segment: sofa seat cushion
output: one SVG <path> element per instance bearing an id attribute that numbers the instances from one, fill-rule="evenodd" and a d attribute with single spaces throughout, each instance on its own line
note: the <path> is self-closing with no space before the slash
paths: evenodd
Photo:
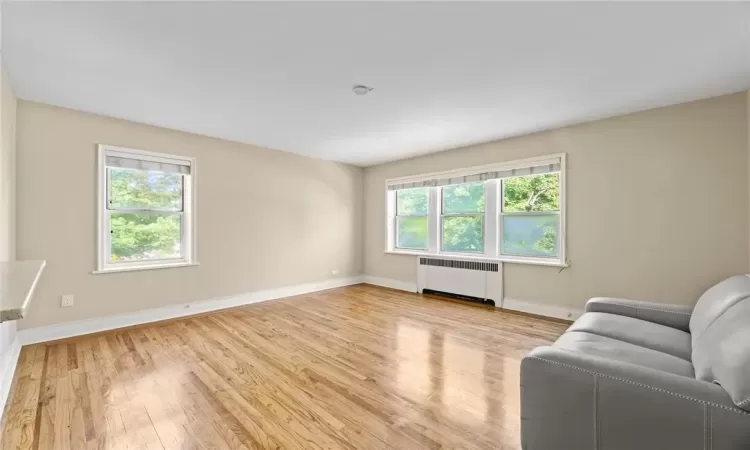
<path id="1" fill-rule="evenodd" d="M 570 327 L 568 331 L 579 331 L 611 338 L 678 357 L 687 361 L 691 361 L 692 346 L 690 334 L 674 328 L 630 317 L 598 312 L 590 312 L 584 314 Z"/>
<path id="2" fill-rule="evenodd" d="M 694 378 L 694 372 L 693 365 L 688 361 L 672 355 L 612 338 L 591 333 L 576 331 L 567 331 L 554 343 L 552 347 L 574 351 L 605 359 L 617 361 L 654 369 L 687 377 Z"/>

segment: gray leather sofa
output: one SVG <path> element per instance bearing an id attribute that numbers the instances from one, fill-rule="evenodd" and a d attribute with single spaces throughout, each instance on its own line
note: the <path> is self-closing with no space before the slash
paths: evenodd
<path id="1" fill-rule="evenodd" d="M 521 371 L 522 449 L 530 450 L 750 450 L 750 275 L 742 275 L 729 278 L 712 287 L 701 296 L 694 308 L 614 298 L 593 298 L 587 304 L 585 313 L 551 346 L 536 348 L 522 360 Z"/>

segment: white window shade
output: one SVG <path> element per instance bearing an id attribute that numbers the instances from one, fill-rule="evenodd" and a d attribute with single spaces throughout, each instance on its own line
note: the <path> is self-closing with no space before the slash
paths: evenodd
<path id="1" fill-rule="evenodd" d="M 177 173 L 187 175 L 191 174 L 191 168 L 189 162 L 177 160 L 169 161 L 160 161 L 140 159 L 118 156 L 106 155 L 106 167 L 113 167 L 149 171 L 158 171 L 168 173 Z"/>
<path id="2" fill-rule="evenodd" d="M 519 167 L 509 167 L 507 168 L 500 166 L 491 170 L 481 170 L 474 173 L 470 172 L 465 174 L 453 174 L 442 176 L 438 175 L 433 178 L 428 178 L 412 181 L 399 181 L 389 182 L 387 186 L 388 190 L 397 190 L 421 187 L 431 187 L 451 185 L 515 177 L 560 172 L 561 168 L 561 162 L 560 157 L 552 160 L 547 160 L 534 163 Z"/>

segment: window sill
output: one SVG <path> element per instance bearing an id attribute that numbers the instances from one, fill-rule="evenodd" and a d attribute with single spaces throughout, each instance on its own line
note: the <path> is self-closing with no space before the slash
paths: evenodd
<path id="1" fill-rule="evenodd" d="M 198 266 L 199 262 L 180 262 L 176 263 L 156 264 L 148 265 L 117 267 L 110 267 L 103 269 L 91 271 L 92 274 L 102 274 L 123 272 L 138 271 L 162 269 L 176 268 L 181 267 Z"/>
<path id="2" fill-rule="evenodd" d="M 46 264 L 46 260 L 31 260 L 29 261 L 20 261 L 0 262 L 0 278 L 3 282 L 0 288 L 0 306 L 0 323 L 7 321 L 12 321 L 21 319 L 25 316 L 29 303 Z"/>
<path id="3" fill-rule="evenodd" d="M 487 262 L 499 262 L 513 264 L 522 264 L 564 268 L 569 267 L 569 263 L 556 260 L 531 259 L 507 257 L 492 258 L 479 255 L 463 254 L 449 254 L 439 253 L 437 254 L 426 252 L 402 250 L 387 250 L 383 253 L 388 254 L 410 256 L 419 256 L 440 258 L 447 259 L 452 259 L 469 260 Z"/>

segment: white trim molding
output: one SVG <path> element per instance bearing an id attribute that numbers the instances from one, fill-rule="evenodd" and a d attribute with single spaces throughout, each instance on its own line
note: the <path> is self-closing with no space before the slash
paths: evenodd
<path id="1" fill-rule="evenodd" d="M 196 266 L 201 265 L 197 262 L 179 262 L 177 263 L 164 264 L 156 265 L 134 266 L 130 266 L 123 268 L 106 269 L 100 270 L 95 270 L 90 273 L 94 274 L 113 273 L 120 272 L 137 271 L 176 268 L 181 267 Z"/>
<path id="2" fill-rule="evenodd" d="M 498 306 L 497 309 L 501 310 L 505 309 L 548 317 L 574 321 L 583 314 L 583 310 L 575 309 L 571 309 L 554 305 L 531 302 L 508 298 L 503 298 L 502 307 Z M 417 283 L 380 277 L 366 275 L 364 278 L 364 283 L 379 286 L 410 292 L 417 292 Z"/>
<path id="3" fill-rule="evenodd" d="M 0 361 L 0 424 L 3 423 L 3 416 L 6 404 L 8 400 L 21 350 L 21 343 L 18 335 L 17 334 L 5 355 Z"/>
<path id="4" fill-rule="evenodd" d="M 412 282 L 392 279 L 380 277 L 368 276 L 364 276 L 364 283 L 388 288 L 410 292 L 415 293 L 417 292 L 417 282 Z"/>
<path id="5" fill-rule="evenodd" d="M 437 178 L 457 178 L 485 172 L 493 172 L 525 168 L 533 166 L 560 163 L 559 159 L 564 159 L 567 153 L 557 153 L 553 154 L 540 156 L 514 160 L 482 165 L 467 167 L 451 170 L 433 172 L 389 178 L 386 181 L 386 186 L 398 183 L 424 181 Z"/>
<path id="6" fill-rule="evenodd" d="M 21 345 L 26 345 L 51 341 L 116 329 L 205 313 L 277 299 L 316 292 L 334 288 L 360 284 L 364 281 L 362 275 L 353 277 L 339 278 L 305 284 L 251 292 L 237 295 L 203 301 L 171 305 L 163 307 L 121 314 L 19 330 L 18 337 Z"/>
<path id="7" fill-rule="evenodd" d="M 573 321 L 577 319 L 583 314 L 583 310 L 575 309 L 571 309 L 554 305 L 523 301 L 505 297 L 502 309 L 510 310 L 543 316 Z"/>

